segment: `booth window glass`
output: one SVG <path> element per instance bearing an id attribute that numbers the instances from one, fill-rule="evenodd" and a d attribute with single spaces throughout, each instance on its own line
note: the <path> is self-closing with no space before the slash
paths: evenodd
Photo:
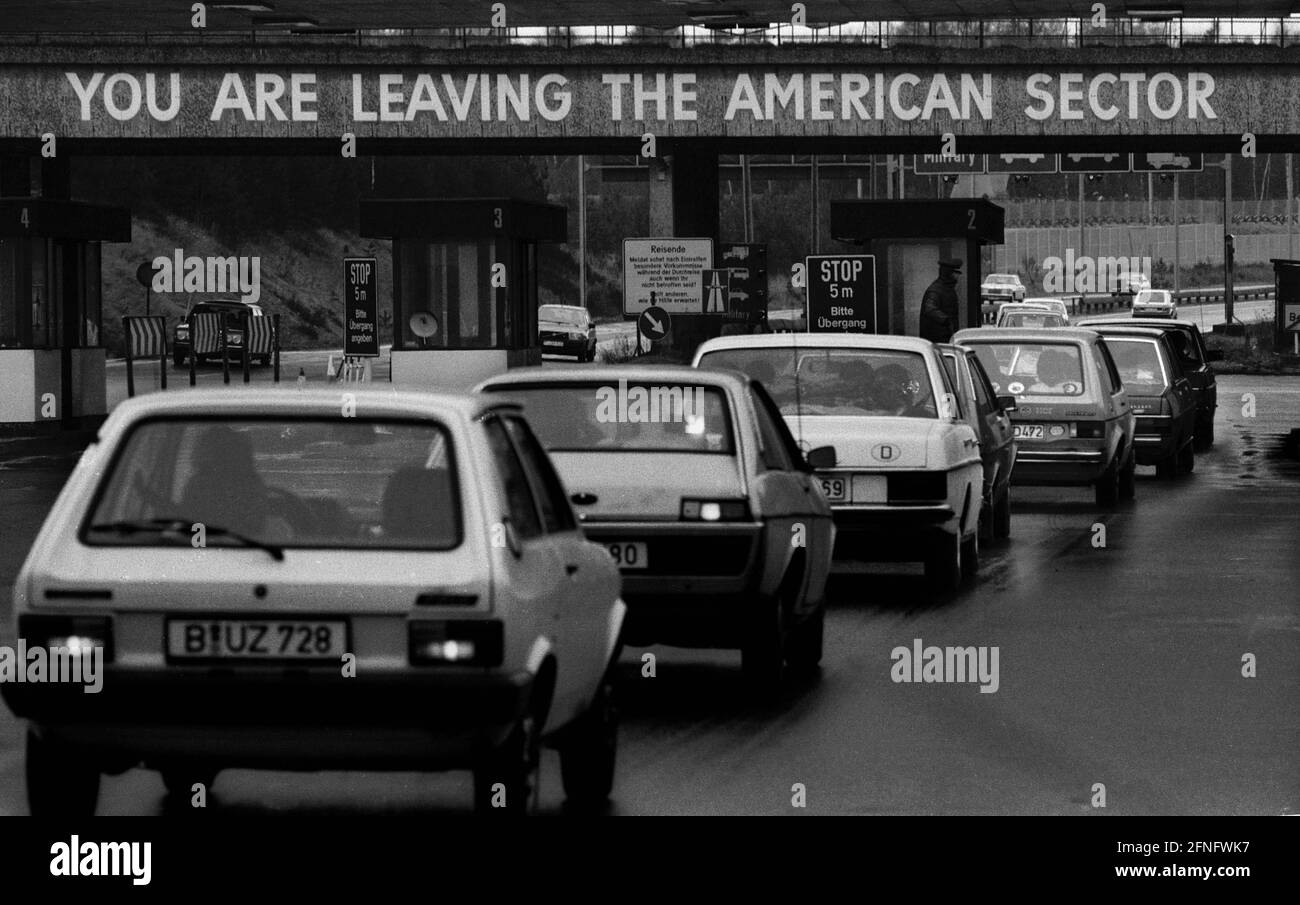
<path id="1" fill-rule="evenodd" d="M 84 247 L 82 273 L 82 326 L 80 339 L 83 347 L 99 347 L 102 325 L 101 270 L 101 247 L 99 242 L 89 242 Z"/>
<path id="2" fill-rule="evenodd" d="M 496 290 L 491 287 L 491 271 L 496 260 L 494 239 L 484 239 L 476 241 L 430 242 L 419 240 L 401 241 L 401 279 L 405 317 L 424 311 L 433 314 L 439 324 L 437 334 L 422 341 L 410 331 L 408 323 L 401 325 L 409 348 L 459 349 L 496 348 L 500 346 L 499 315 Z"/>
<path id="3" fill-rule="evenodd" d="M 32 240 L 30 253 L 31 267 L 31 345 L 35 348 L 50 348 L 52 344 L 52 314 L 57 308 L 51 306 L 51 287 L 49 281 L 49 268 L 50 242 L 43 238 Z"/>
<path id="4" fill-rule="evenodd" d="M 938 261 L 945 259 L 963 260 L 963 270 L 954 287 L 958 300 L 958 329 L 970 326 L 967 309 L 965 242 L 961 240 L 935 239 L 929 240 L 904 240 L 878 239 L 873 241 L 872 248 L 886 274 L 886 298 L 883 305 L 889 319 L 887 328 L 883 327 L 878 332 L 902 335 L 919 335 L 921 303 L 927 287 L 939 276 Z"/>
<path id="5" fill-rule="evenodd" d="M 18 264 L 19 256 L 17 239 L 0 239 L 0 348 L 14 348 L 22 345 L 19 330 L 18 306 L 19 284 Z"/>

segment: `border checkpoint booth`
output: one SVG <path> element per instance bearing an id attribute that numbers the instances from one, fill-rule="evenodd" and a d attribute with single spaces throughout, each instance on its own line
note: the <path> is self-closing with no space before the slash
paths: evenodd
<path id="1" fill-rule="evenodd" d="M 983 198 L 969 199 L 858 201 L 831 201 L 831 232 L 835 240 L 866 246 L 865 252 L 876 256 L 877 319 L 881 333 L 918 336 L 920 307 L 925 290 L 938 276 L 938 261 L 945 259 L 961 260 L 963 277 L 955 287 L 959 300 L 958 329 L 983 325 L 980 294 L 982 246 L 1004 242 L 1004 208 Z"/>
<path id="2" fill-rule="evenodd" d="M 23 431 L 41 423 L 60 428 L 95 427 L 107 415 L 105 353 L 102 343 L 101 242 L 130 242 L 132 221 L 128 209 L 34 196 L 0 197 L 0 386 L 0 429 Z"/>
<path id="3" fill-rule="evenodd" d="M 564 207 L 509 198 L 472 199 L 366 199 L 360 203 L 360 235 L 393 240 L 393 346 L 391 356 L 391 382 L 433 390 L 462 390 L 509 368 L 542 363 L 537 326 L 537 243 L 567 241 L 567 211 Z M 495 264 L 504 264 L 504 286 L 494 286 L 493 273 Z"/>

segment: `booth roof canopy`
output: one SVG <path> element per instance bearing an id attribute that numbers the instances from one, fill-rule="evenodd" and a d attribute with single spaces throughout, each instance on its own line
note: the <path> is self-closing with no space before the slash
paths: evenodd
<path id="1" fill-rule="evenodd" d="M 128 209 L 73 201 L 43 199 L 34 197 L 0 197 L 0 237 L 21 237 L 56 238 L 89 241 L 129 242 L 131 238 L 131 217 Z"/>
<path id="2" fill-rule="evenodd" d="M 942 200 L 831 201 L 831 228 L 833 237 L 840 241 L 860 243 L 879 238 L 971 238 L 983 244 L 1001 244 L 1004 240 L 1004 208 L 985 199 L 946 199 Z"/>
<path id="3" fill-rule="evenodd" d="M 494 0 L 263 0 L 216 0 L 207 4 L 208 30 L 250 30 L 255 18 L 291 23 L 298 19 L 326 29 L 489 27 Z M 760 23 L 789 22 L 791 15 L 791 0 L 535 0 L 505 3 L 510 27 L 545 26 L 623 25 L 667 27 L 729 22 Z M 5 0 L 4 32 L 161 32 L 190 30 L 191 4 L 165 0 Z M 808 24 L 888 20 L 932 20 L 955 21 L 980 19 L 1090 17 L 1094 0 L 805 0 Z M 1148 2 L 1121 1 L 1107 4 L 1110 16 L 1122 15 L 1125 9 L 1179 8 L 1189 18 L 1284 16 L 1296 10 L 1296 0 L 1183 0 Z M 256 27 L 276 27 L 278 23 L 269 21 Z"/>
<path id="4" fill-rule="evenodd" d="M 567 209 L 561 206 L 509 198 L 363 199 L 360 205 L 360 234 L 365 237 L 464 240 L 501 236 L 535 241 L 562 242 L 567 240 Z"/>

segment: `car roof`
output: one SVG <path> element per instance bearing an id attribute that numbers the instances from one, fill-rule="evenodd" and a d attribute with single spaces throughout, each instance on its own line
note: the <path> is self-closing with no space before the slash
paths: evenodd
<path id="1" fill-rule="evenodd" d="M 547 303 L 545 304 L 539 305 L 539 310 L 542 308 L 556 308 L 568 310 L 580 311 L 585 313 L 587 309 L 581 306 L 556 303 Z"/>
<path id="2" fill-rule="evenodd" d="M 887 334 L 839 333 L 799 333 L 753 334 L 711 338 L 697 348 L 697 357 L 704 352 L 739 349 L 786 348 L 797 346 L 801 348 L 828 347 L 835 348 L 867 348 L 924 352 L 934 346 L 930 341 L 917 337 Z M 797 341 L 792 337 L 801 337 Z"/>
<path id="3" fill-rule="evenodd" d="M 297 416 L 340 416 L 341 390 L 333 387 L 299 389 L 295 385 L 293 389 L 257 388 L 226 388 L 196 389 L 181 393 L 156 392 L 128 399 L 116 407 L 106 424 L 157 416 L 230 416 L 234 417 Z M 358 417 L 433 417 L 441 419 L 473 419 L 491 410 L 503 407 L 518 408 L 499 400 L 477 395 L 390 390 L 347 390 Z"/>
<path id="4" fill-rule="evenodd" d="M 1003 304 L 999 310 L 1003 311 L 1021 308 L 1038 309 L 1046 310 L 1050 307 L 1042 301 L 1027 299 L 1020 302 L 1008 302 Z"/>
<path id="5" fill-rule="evenodd" d="M 1032 297 L 1023 299 L 1020 303 L 1006 303 L 1011 304 L 1037 306 L 1065 306 L 1065 300 L 1052 297 Z"/>
<path id="6" fill-rule="evenodd" d="M 1119 322 L 1113 326 L 1108 324 L 1098 326 L 1097 332 L 1107 335 L 1128 335 L 1137 337 L 1162 338 L 1168 331 L 1140 325 L 1135 326 Z"/>
<path id="7" fill-rule="evenodd" d="M 490 386 L 496 388 L 514 385 L 584 383 L 603 383 L 615 385 L 621 380 L 640 384 L 667 383 L 698 384 L 728 388 L 734 391 L 744 390 L 748 379 L 738 372 L 722 369 L 701 369 L 683 365 L 609 365 L 597 367 L 588 365 L 567 367 L 529 367 L 515 368 L 485 380 L 478 385 L 480 390 Z"/>
<path id="8" fill-rule="evenodd" d="M 1079 326 L 1092 328 L 1101 325 L 1112 324 L 1139 327 L 1147 327 L 1164 330 L 1172 328 L 1190 328 L 1194 330 L 1198 329 L 1194 322 L 1180 319 L 1154 318 L 1087 318 L 1075 323 Z"/>
<path id="9" fill-rule="evenodd" d="M 964 329 L 954 334 L 953 341 L 959 343 L 968 341 L 981 342 L 1025 342 L 1058 343 L 1062 342 L 1091 343 L 1095 342 L 1098 336 L 1096 331 L 1072 326 L 1067 327 L 1039 328 L 981 327 Z"/>

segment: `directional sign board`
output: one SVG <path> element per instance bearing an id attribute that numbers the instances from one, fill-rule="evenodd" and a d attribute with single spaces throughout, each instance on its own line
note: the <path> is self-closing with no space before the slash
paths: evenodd
<path id="1" fill-rule="evenodd" d="M 766 244 L 744 243 L 723 243 L 720 248 L 718 266 L 731 270 L 729 298 L 731 317 L 738 320 L 761 321 L 766 314 L 768 302 L 767 248 Z"/>
<path id="2" fill-rule="evenodd" d="M 652 342 L 660 342 L 666 339 L 671 329 L 671 318 L 667 311 L 657 306 L 645 308 L 637 318 L 637 327 L 640 334 Z"/>
<path id="3" fill-rule="evenodd" d="M 713 268 L 714 252 L 712 238 L 638 238 L 623 240 L 623 270 L 624 316 L 636 316 L 647 307 L 657 306 L 673 314 L 701 314 L 703 294 L 703 273 Z"/>
<path id="4" fill-rule="evenodd" d="M 1080 151 L 1059 155 L 1059 169 L 1061 173 L 1085 173 L 1130 172 L 1130 155 L 1126 153 L 1112 152 L 1085 153 Z"/>
<path id="5" fill-rule="evenodd" d="M 1300 304 L 1289 304 L 1284 306 L 1283 313 L 1283 318 L 1284 330 L 1294 332 L 1300 332 Z"/>
<path id="6" fill-rule="evenodd" d="M 989 174 L 1006 174 L 1023 175 L 1043 173 L 1048 174 L 1056 173 L 1058 169 L 1057 155 L 1042 153 L 1022 153 L 1018 154 L 988 154 L 986 169 Z"/>
<path id="7" fill-rule="evenodd" d="M 928 155 L 914 155 L 914 170 L 917 175 L 944 175 L 983 174 L 985 170 L 984 155 L 971 154 L 963 155 Z"/>
<path id="8" fill-rule="evenodd" d="M 837 256 L 810 256 L 806 258 L 807 300 L 807 322 L 809 332 L 842 332 L 875 333 L 877 328 L 875 255 L 841 255 Z"/>
<path id="9" fill-rule="evenodd" d="M 355 357 L 376 357 L 380 355 L 377 325 L 377 262 L 375 258 L 345 258 L 344 326 L 344 355 Z"/>
<path id="10" fill-rule="evenodd" d="M 1134 172 L 1201 172 L 1204 168 L 1204 155 L 1200 152 L 1183 153 L 1169 152 L 1148 152 L 1132 154 L 1132 168 Z"/>
<path id="11" fill-rule="evenodd" d="M 730 287 L 731 273 L 729 269 L 707 269 L 702 271 L 702 281 L 699 313 L 707 315 L 725 316 L 729 314 L 730 308 Z"/>

